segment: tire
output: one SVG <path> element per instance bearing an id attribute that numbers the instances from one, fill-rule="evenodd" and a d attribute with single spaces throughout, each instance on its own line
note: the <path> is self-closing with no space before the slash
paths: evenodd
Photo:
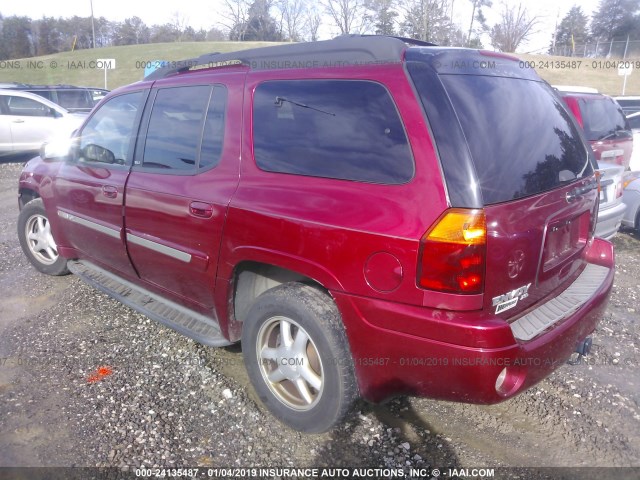
<path id="1" fill-rule="evenodd" d="M 49 221 L 41 199 L 38 198 L 31 201 L 24 206 L 20 212 L 18 219 L 18 235 L 21 247 L 28 259 L 38 271 L 49 275 L 56 276 L 65 275 L 69 273 L 67 266 L 67 260 L 59 255 L 56 244 L 51 234 Z"/>
<path id="2" fill-rule="evenodd" d="M 336 306 L 330 297 L 317 289 L 300 283 L 286 283 L 265 292 L 258 297 L 249 312 L 243 326 L 242 345 L 245 365 L 250 379 L 260 399 L 275 417 L 293 429 L 308 433 L 319 433 L 327 431 L 341 421 L 358 396 L 352 359 L 343 326 Z"/>

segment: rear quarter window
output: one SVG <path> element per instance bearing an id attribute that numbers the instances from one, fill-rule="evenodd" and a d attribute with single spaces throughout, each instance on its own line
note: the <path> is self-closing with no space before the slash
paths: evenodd
<path id="1" fill-rule="evenodd" d="M 260 84 L 255 90 L 253 120 L 254 155 L 258 167 L 266 171 L 383 184 L 400 184 L 408 182 L 414 175 L 414 162 L 404 128 L 394 102 L 385 87 L 372 81 L 343 80 L 301 80 L 297 81 L 271 81 Z"/>

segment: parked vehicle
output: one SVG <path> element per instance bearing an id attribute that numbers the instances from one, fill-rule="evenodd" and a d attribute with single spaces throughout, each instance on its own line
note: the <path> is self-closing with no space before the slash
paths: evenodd
<path id="1" fill-rule="evenodd" d="M 623 184 L 623 194 L 622 199 L 626 207 L 625 215 L 622 220 L 622 225 L 635 229 L 640 233 L 640 171 L 633 172 L 626 172 Z"/>
<path id="2" fill-rule="evenodd" d="M 583 87 L 555 86 L 561 96 L 583 129 L 595 153 L 597 160 L 615 163 L 628 169 L 630 163 L 633 145 L 633 135 L 620 106 L 610 97 L 599 93 L 594 89 L 587 89 Z"/>
<path id="3" fill-rule="evenodd" d="M 109 91 L 105 89 L 90 87 L 81 87 L 69 85 L 36 85 L 20 83 L 1 83 L 0 88 L 5 89 L 11 89 L 29 92 L 40 96 L 61 106 L 70 112 L 77 113 L 89 113 L 93 108 Z"/>
<path id="4" fill-rule="evenodd" d="M 621 107 L 624 113 L 628 117 L 632 114 L 640 111 L 640 96 L 616 96 L 614 98 Z"/>
<path id="5" fill-rule="evenodd" d="M 390 37 L 350 36 L 322 42 L 302 43 L 203 56 L 156 70 L 145 80 L 110 93 L 75 135 L 68 155 L 59 158 L 47 151 L 27 164 L 20 178 L 18 234 L 26 256 L 39 271 L 57 276 L 70 271 L 127 305 L 206 345 L 221 346 L 241 341 L 247 372 L 260 398 L 277 418 L 301 432 L 318 432 L 330 428 L 343 417 L 358 396 L 376 402 L 401 394 L 486 404 L 500 402 L 529 388 L 564 363 L 575 352 L 588 353 L 589 337 L 605 308 L 614 277 L 613 245 L 594 236 L 598 203 L 595 160 L 577 124 L 550 86 L 512 57 L 491 52 L 442 47 Z"/>
<path id="6" fill-rule="evenodd" d="M 626 206 L 622 199 L 623 189 L 623 181 L 624 169 L 622 166 L 606 162 L 599 162 L 598 169 L 601 175 L 600 179 L 599 200 L 600 201 L 595 235 L 607 239 L 613 238 L 620 228 L 624 214 L 625 214 Z"/>
<path id="7" fill-rule="evenodd" d="M 43 143 L 58 138 L 69 138 L 74 130 L 78 128 L 86 116 L 77 114 L 73 114 L 56 104 L 34 94 L 26 92 L 11 90 L 0 90 L 0 154 L 26 152 L 39 150 Z"/>
<path id="8" fill-rule="evenodd" d="M 640 171 L 640 112 L 638 112 L 627 115 L 627 119 L 632 130 L 633 134 L 633 144 L 634 146 L 629 166 L 630 171 Z"/>

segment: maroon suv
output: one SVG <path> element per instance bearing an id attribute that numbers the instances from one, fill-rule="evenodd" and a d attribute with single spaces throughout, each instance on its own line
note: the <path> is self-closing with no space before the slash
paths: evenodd
<path id="1" fill-rule="evenodd" d="M 512 397 L 547 376 L 579 348 L 582 352 L 604 309 L 614 277 L 613 245 L 593 236 L 599 201 L 593 156 L 572 117 L 550 86 L 511 57 L 473 50 L 442 48 L 394 38 L 363 36 L 210 55 L 164 67 L 142 81 L 110 93 L 92 113 L 62 156 L 45 147 L 41 156 L 28 163 L 20 178 L 18 235 L 26 255 L 39 271 L 60 276 L 69 270 L 129 306 L 207 345 L 220 346 L 241 341 L 246 365 L 256 391 L 275 416 L 296 429 L 309 432 L 325 431 L 341 419 L 358 395 L 374 403 L 399 394 L 490 404 Z"/>
<path id="2" fill-rule="evenodd" d="M 595 154 L 598 161 L 604 161 L 618 164 L 628 169 L 630 164 L 633 147 L 633 133 L 620 105 L 611 97 L 598 93 L 595 89 L 564 86 L 555 86 L 562 98 L 576 118 L 579 124 L 584 130 L 586 136 Z"/>

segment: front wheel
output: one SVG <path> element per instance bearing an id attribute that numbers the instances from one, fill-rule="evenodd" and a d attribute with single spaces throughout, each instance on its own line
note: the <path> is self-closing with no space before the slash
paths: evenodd
<path id="1" fill-rule="evenodd" d="M 46 274 L 55 276 L 68 274 L 67 263 L 66 259 L 62 257 L 58 254 L 57 247 L 50 230 L 50 224 L 42 200 L 38 198 L 31 201 L 24 206 L 20 212 L 18 219 L 18 235 L 21 246 L 25 254 L 29 260 L 35 267 L 39 271 Z"/>
<path id="2" fill-rule="evenodd" d="M 253 385 L 263 403 L 282 422 L 299 431 L 314 433 L 327 431 L 342 419 L 358 396 L 352 360 L 345 333 L 337 308 L 330 297 L 317 289 L 300 283 L 288 283 L 271 289 L 259 296 L 250 310 L 243 328 L 242 343 L 245 365 Z"/>

